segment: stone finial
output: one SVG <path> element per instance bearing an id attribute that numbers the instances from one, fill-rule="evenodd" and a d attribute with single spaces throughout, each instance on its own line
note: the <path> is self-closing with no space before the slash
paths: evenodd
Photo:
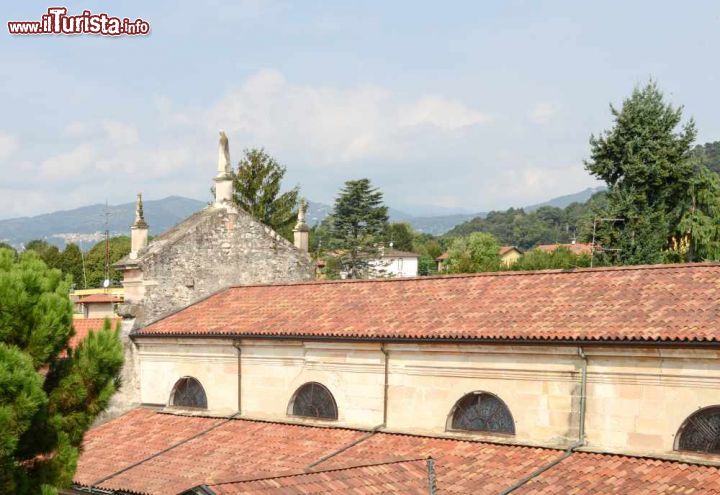
<path id="1" fill-rule="evenodd" d="M 142 193 L 138 193 L 137 196 L 136 203 L 135 216 L 135 220 L 133 226 L 135 228 L 149 228 L 144 218 L 144 214 L 142 198 Z"/>
<path id="2" fill-rule="evenodd" d="M 307 208 L 307 202 L 303 197 L 300 201 L 298 212 L 298 219 L 295 227 L 293 230 L 295 247 L 303 251 L 308 252 L 309 240 L 309 226 L 305 223 Z"/>
<path id="3" fill-rule="evenodd" d="M 220 134 L 218 150 L 219 153 L 217 174 L 214 179 L 215 185 L 215 206 L 220 207 L 226 207 L 232 203 L 232 195 L 233 195 L 231 166 L 230 162 L 229 143 L 227 136 L 223 130 L 220 130 Z"/>
<path id="4" fill-rule="evenodd" d="M 142 199 L 142 193 L 138 193 L 137 196 L 135 214 L 135 220 L 131 228 L 131 246 L 130 259 L 137 259 L 139 251 L 147 246 L 148 242 L 148 232 L 149 228 L 144 218 L 144 215 Z"/>
<path id="5" fill-rule="evenodd" d="M 305 223 L 308 204 L 305 198 L 301 198 L 299 203 L 298 216 L 296 227 L 297 228 L 303 225 L 307 225 Z"/>

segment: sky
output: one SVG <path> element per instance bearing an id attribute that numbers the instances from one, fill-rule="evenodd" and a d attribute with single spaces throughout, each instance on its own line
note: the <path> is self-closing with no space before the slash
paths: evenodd
<path id="1" fill-rule="evenodd" d="M 149 200 L 175 195 L 207 200 L 216 168 L 218 129 L 228 132 L 232 162 L 236 164 L 245 148 L 263 147 L 287 168 L 286 187 L 298 185 L 309 200 L 331 203 L 345 180 L 367 177 L 383 191 L 388 205 L 418 214 L 499 209 L 530 204 L 599 185 L 582 167 L 589 154 L 589 137 L 612 125 L 609 104 L 620 105 L 636 86 L 655 78 L 668 99 L 697 121 L 699 143 L 720 140 L 720 65 L 717 61 L 720 38 L 720 1 L 615 1 L 443 1 L 215 1 L 11 2 L 3 0 L 0 52 L 0 219 L 30 215 L 108 201 L 112 204 L 130 202 L 140 190 Z M 35 20 L 57 3 L 77 15 L 83 10 L 149 21 L 151 34 L 137 37 L 61 36 L 10 36 L 6 21 Z"/>

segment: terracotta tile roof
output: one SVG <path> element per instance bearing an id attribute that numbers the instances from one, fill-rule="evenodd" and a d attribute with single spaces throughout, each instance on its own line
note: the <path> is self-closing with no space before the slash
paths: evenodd
<path id="1" fill-rule="evenodd" d="M 116 489 L 139 493 L 174 494 L 197 485 L 232 481 L 252 476 L 256 478 L 301 471 L 308 465 L 365 434 L 361 431 L 341 429 L 328 429 L 241 420 L 224 421 L 220 418 L 188 417 L 153 412 L 145 409 L 137 409 L 87 432 L 75 480 L 79 484 L 90 485 L 105 477 L 209 428 L 216 427 L 204 434 L 98 484 L 99 488 Z"/>
<path id="2" fill-rule="evenodd" d="M 294 495 L 315 494 L 320 495 L 341 494 L 362 494 L 373 493 L 415 495 L 427 495 L 429 485 L 427 459 L 376 464 L 332 470 L 323 470 L 316 472 L 260 479 L 235 483 L 210 485 L 209 488 L 218 495 Z"/>
<path id="3" fill-rule="evenodd" d="M 720 494 L 720 467 L 692 465 L 676 462 L 601 454 L 575 453 L 552 469 L 542 474 L 517 490 L 513 494 L 555 495 L 574 494 L 622 494 L 645 495 L 668 494 Z"/>
<path id="4" fill-rule="evenodd" d="M 77 302 L 82 303 L 113 303 L 122 302 L 123 298 L 110 294 L 93 294 L 91 295 L 83 296 L 78 299 Z"/>
<path id="5" fill-rule="evenodd" d="M 547 252 L 551 252 L 559 248 L 559 247 L 563 247 L 568 249 L 575 254 L 587 254 L 589 255 L 592 251 L 592 243 L 575 243 L 573 244 L 570 243 L 566 244 L 553 244 L 539 245 L 534 248 L 535 249 Z M 600 250 L 599 249 L 596 245 L 596 250 Z"/>
<path id="6" fill-rule="evenodd" d="M 242 420 L 181 416 L 137 409 L 87 432 L 75 479 L 78 485 L 143 494 L 176 494 L 200 485 L 208 485 L 219 495 L 239 494 L 364 493 L 415 493 L 413 487 L 427 474 L 420 459 L 433 457 L 438 493 L 495 495 L 561 455 L 558 450 L 384 433 L 377 433 L 308 470 L 309 465 L 368 435 L 360 431 Z M 604 454 L 576 453 L 521 488 L 515 493 L 568 494 L 644 494 L 669 493 L 720 494 L 720 468 Z"/>
<path id="7" fill-rule="evenodd" d="M 73 349 L 86 337 L 91 330 L 96 332 L 102 329 L 104 324 L 105 318 L 89 318 L 85 319 L 73 319 L 73 326 L 75 330 L 75 335 L 70 339 L 69 347 Z M 111 326 L 114 328 L 120 318 L 111 318 Z"/>
<path id="8" fill-rule="evenodd" d="M 435 258 L 435 261 L 444 261 L 448 259 L 449 259 L 449 253 L 447 252 L 445 252 Z"/>
<path id="9" fill-rule="evenodd" d="M 137 335 L 179 335 L 292 336 L 302 338 L 429 339 L 607 341 L 720 341 L 720 263 L 581 269 L 572 271 L 502 272 L 443 277 L 322 282 L 232 287 L 154 323 L 139 331 Z"/>

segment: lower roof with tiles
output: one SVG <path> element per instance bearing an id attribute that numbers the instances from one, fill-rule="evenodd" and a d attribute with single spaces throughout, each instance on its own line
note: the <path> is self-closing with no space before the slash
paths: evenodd
<path id="1" fill-rule="evenodd" d="M 438 493 L 496 495 L 562 455 L 558 450 L 396 434 L 256 421 L 167 414 L 139 408 L 87 432 L 74 481 L 78 489 L 93 487 L 108 493 L 157 494 L 205 493 L 218 495 L 368 493 L 406 494 L 427 493 L 433 481 Z M 667 461 L 604 454 L 574 453 L 513 492 L 520 494 L 646 494 L 669 493 L 720 494 L 720 468 Z"/>
<path id="2" fill-rule="evenodd" d="M 529 272 L 502 272 L 455 276 L 399 279 L 317 282 L 231 287 L 149 325 L 137 332 L 134 336 L 230 336 L 272 338 L 300 338 L 422 340 L 616 342 L 667 342 L 720 343 L 720 264 L 702 263 Z"/>

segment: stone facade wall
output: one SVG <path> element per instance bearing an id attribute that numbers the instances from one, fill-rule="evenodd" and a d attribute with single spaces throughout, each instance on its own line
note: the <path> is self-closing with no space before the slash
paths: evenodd
<path id="1" fill-rule="evenodd" d="M 548 346 L 452 345 L 432 344 L 390 344 L 384 347 L 388 355 L 387 431 L 474 438 L 522 444 L 566 447 L 578 439 L 582 360 L 576 347 Z M 339 419 L 328 423 L 339 426 L 373 428 L 383 421 L 385 356 L 380 344 L 245 340 L 240 343 L 241 380 L 238 384 L 238 352 L 231 340 L 138 338 L 140 378 L 143 403 L 167 404 L 174 382 L 184 376 L 196 376 L 206 389 L 210 414 L 224 414 L 237 411 L 238 385 L 243 417 L 302 422 L 288 415 L 288 405 L 298 387 L 310 381 L 320 382 L 332 392 L 338 407 Z M 685 419 L 697 409 L 720 403 L 720 351 L 684 349 L 598 348 L 584 348 L 588 359 L 586 435 L 588 449 L 608 452 L 661 455 L 685 459 L 698 457 L 674 451 L 675 435 Z M 454 405 L 464 394 L 475 391 L 492 392 L 505 402 L 514 417 L 516 434 L 512 437 L 447 431 L 448 418 Z"/>
<path id="2" fill-rule="evenodd" d="M 314 264 L 307 253 L 299 250 L 268 227 L 256 221 L 247 213 L 227 208 L 209 207 L 200 213 L 198 218 L 180 226 L 181 235 L 171 235 L 166 239 L 159 238 L 158 246 L 150 245 L 146 253 L 142 253 L 138 259 L 139 271 L 127 270 L 129 284 L 138 285 L 138 277 L 142 279 L 141 288 L 134 288 L 128 301 L 136 291 L 141 298 L 136 325 L 142 325 L 163 315 L 179 309 L 228 286 L 242 284 L 260 284 L 276 282 L 309 280 L 314 278 Z"/>

